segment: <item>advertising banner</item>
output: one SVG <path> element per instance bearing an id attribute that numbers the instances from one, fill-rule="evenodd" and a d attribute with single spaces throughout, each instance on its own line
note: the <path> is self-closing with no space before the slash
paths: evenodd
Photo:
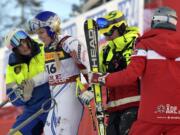
<path id="1" fill-rule="evenodd" d="M 85 43 L 85 39 L 83 27 L 84 26 L 83 24 L 87 18 L 92 18 L 96 20 L 99 17 L 101 17 L 107 13 L 114 10 L 119 10 L 123 12 L 127 21 L 129 26 L 136 26 L 140 28 L 141 34 L 143 30 L 143 17 L 144 5 L 144 1 L 142 0 L 114 0 L 116 1 L 111 1 L 96 8 L 76 17 L 76 18 L 70 20 L 65 23 L 62 24 L 62 33 L 64 34 L 68 34 L 72 36 L 77 37 L 81 42 Z M 102 37 L 99 38 L 102 39 Z"/>

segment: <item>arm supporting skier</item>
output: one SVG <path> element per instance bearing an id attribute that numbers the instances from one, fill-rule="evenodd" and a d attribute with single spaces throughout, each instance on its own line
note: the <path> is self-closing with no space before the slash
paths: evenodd
<path id="1" fill-rule="evenodd" d="M 92 83 L 98 83 L 103 84 L 107 87 L 115 87 L 129 84 L 129 82 L 133 82 L 136 81 L 137 77 L 141 75 L 143 72 L 145 68 L 146 55 L 144 50 L 140 49 L 136 49 L 137 53 L 138 54 L 132 55 L 131 60 L 131 62 L 127 68 L 128 69 L 124 69 L 123 72 L 115 72 L 110 74 L 108 73 L 104 75 L 101 73 L 92 73 L 94 72 L 89 73 L 89 81 Z M 118 77 L 121 76 L 123 77 Z"/>
<path id="2" fill-rule="evenodd" d="M 32 95 L 33 89 L 36 87 L 40 86 L 45 83 L 48 82 L 48 75 L 46 71 L 45 71 L 43 72 L 42 72 L 36 75 L 31 79 L 27 80 L 25 80 L 19 85 L 15 83 L 13 83 L 7 84 L 7 94 L 10 100 L 14 105 L 19 106 L 24 105 L 24 103 L 30 99 Z"/>

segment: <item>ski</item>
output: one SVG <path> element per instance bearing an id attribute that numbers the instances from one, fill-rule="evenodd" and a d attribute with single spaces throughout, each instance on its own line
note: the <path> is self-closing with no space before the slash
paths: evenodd
<path id="1" fill-rule="evenodd" d="M 96 23 L 93 19 L 89 19 L 84 22 L 84 30 L 86 42 L 89 58 L 90 66 L 90 70 L 93 72 L 99 72 L 99 58 L 98 35 L 98 31 Z M 93 88 L 95 100 L 96 113 L 98 128 L 98 134 L 100 135 L 104 135 L 106 134 L 104 122 L 104 112 L 102 104 L 102 97 L 101 88 L 100 84 L 93 84 L 92 88 Z"/>

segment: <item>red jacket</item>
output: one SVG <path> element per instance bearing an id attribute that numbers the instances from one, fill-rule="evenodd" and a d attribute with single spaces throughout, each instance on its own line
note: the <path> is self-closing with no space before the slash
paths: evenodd
<path id="1" fill-rule="evenodd" d="M 135 81 L 128 84 L 124 86 L 120 86 L 111 88 L 107 88 L 107 102 L 106 111 L 110 113 L 111 112 L 117 112 L 133 107 L 138 107 L 139 105 L 140 97 L 140 93 L 138 81 L 138 77 Z M 121 69 L 118 71 L 125 69 L 125 68 Z M 132 47 L 131 50 L 132 52 Z M 130 50 L 125 50 L 128 51 Z"/>
<path id="2" fill-rule="evenodd" d="M 115 87 L 129 84 L 129 83 L 134 81 L 139 76 L 141 79 L 141 98 L 139 111 L 138 115 L 138 119 L 141 120 L 155 123 L 168 124 L 180 124 L 180 33 L 171 30 L 159 29 L 152 29 L 141 37 L 139 42 L 137 45 L 133 55 L 132 54 L 131 62 L 128 66 L 124 71 L 116 72 L 108 75 L 106 79 L 106 87 Z"/>
<path id="3" fill-rule="evenodd" d="M 129 84 L 125 86 L 120 86 L 113 88 L 108 89 L 109 94 L 107 105 L 107 111 L 109 112 L 113 112 L 120 111 L 126 109 L 130 107 L 138 107 L 139 105 L 140 97 L 138 87 L 138 82 L 136 81 L 134 82 Z"/>

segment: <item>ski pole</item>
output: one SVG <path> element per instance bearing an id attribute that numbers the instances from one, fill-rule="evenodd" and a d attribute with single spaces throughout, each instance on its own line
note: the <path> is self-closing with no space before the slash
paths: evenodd
<path id="1" fill-rule="evenodd" d="M 78 97 L 81 92 L 86 89 L 88 88 L 84 88 L 86 87 L 81 83 L 79 76 L 77 79 L 76 77 L 76 96 Z M 94 119 L 93 113 L 92 112 L 92 108 L 90 104 L 87 104 L 89 114 L 91 118 L 92 124 L 93 122 L 93 128 L 95 132 L 96 130 L 96 125 Z M 79 92 L 79 90 L 80 90 L 80 91 Z"/>
<path id="2" fill-rule="evenodd" d="M 88 106 L 87 104 L 88 110 L 91 118 L 92 124 L 93 122 L 93 128 L 95 132 L 96 130 L 96 124 L 94 120 L 94 117 L 92 112 L 92 108 L 90 104 Z"/>
<path id="3" fill-rule="evenodd" d="M 49 112 L 49 111 L 55 107 L 56 103 L 55 99 L 51 98 L 47 100 L 42 104 L 41 109 L 40 109 L 30 117 L 26 120 L 20 124 L 20 125 L 13 129 L 8 133 L 8 135 L 12 135 L 17 132 L 17 131 L 21 129 L 28 124 L 33 120 L 43 113 Z M 46 107 L 46 103 L 47 105 L 50 101 L 54 101 L 50 104 L 52 104 L 51 107 L 47 108 Z"/>
<path id="4" fill-rule="evenodd" d="M 12 100 L 10 100 L 10 98 L 7 99 L 0 104 L 0 108 L 1 108 L 7 104 L 9 102 L 15 102 L 17 99 L 22 98 L 19 94 L 18 96 L 15 96 L 17 97 Z M 16 92 L 17 91 L 13 90 L 7 94 L 8 97 Z"/>

